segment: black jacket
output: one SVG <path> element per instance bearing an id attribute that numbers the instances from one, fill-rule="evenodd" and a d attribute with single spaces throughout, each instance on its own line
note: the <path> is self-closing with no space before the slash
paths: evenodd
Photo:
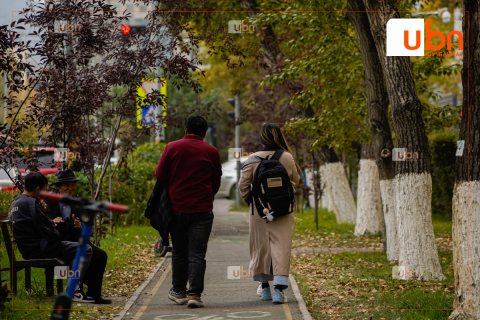
<path id="1" fill-rule="evenodd" d="M 173 211 L 170 204 L 168 193 L 168 184 L 163 185 L 157 181 L 151 196 L 148 201 L 146 209 L 144 214 L 146 218 L 150 219 L 150 223 L 152 227 L 159 231 L 161 237 L 163 241 L 162 244 L 168 247 L 169 243 L 169 236 L 168 225 L 173 216 Z"/>
<path id="2" fill-rule="evenodd" d="M 62 241 L 66 241 L 77 242 L 81 233 L 81 229 L 74 228 L 74 222 L 72 218 L 65 221 L 67 222 L 57 224 L 56 229 L 61 235 Z M 58 217 L 63 217 L 60 207 L 62 204 L 57 202 L 47 201 L 45 200 L 47 207 L 46 215 L 52 220 Z M 81 208 L 76 207 L 71 205 L 71 214 L 76 216 L 76 218 L 80 218 L 81 212 Z"/>
<path id="3" fill-rule="evenodd" d="M 61 235 L 55 228 L 53 221 L 45 215 L 42 208 L 37 199 L 21 194 L 13 202 L 10 208 L 9 215 L 9 219 L 13 225 L 13 236 L 18 245 L 18 248 L 24 259 L 29 259 L 53 257 L 57 256 L 60 252 L 61 246 Z"/>

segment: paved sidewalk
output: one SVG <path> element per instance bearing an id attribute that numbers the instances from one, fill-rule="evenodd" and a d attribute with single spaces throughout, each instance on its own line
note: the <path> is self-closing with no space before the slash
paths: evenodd
<path id="1" fill-rule="evenodd" d="M 168 292 L 171 287 L 171 259 L 167 257 L 164 263 L 127 312 L 123 319 L 159 320 L 164 319 L 189 320 L 232 320 L 236 319 L 293 320 L 304 320 L 301 309 L 305 311 L 305 307 L 300 308 L 291 286 L 285 292 L 289 303 L 281 305 L 275 305 L 270 301 L 262 301 L 256 294 L 258 283 L 249 278 L 235 280 L 227 279 L 227 267 L 232 266 L 239 266 L 247 272 L 249 264 L 248 231 L 248 213 L 236 212 L 228 212 L 232 200 L 217 198 L 214 204 L 214 213 L 215 217 L 207 254 L 207 267 L 205 281 L 205 289 L 202 299 L 205 304 L 205 308 L 197 309 L 188 309 L 186 305 L 179 305 L 168 299 Z"/>
<path id="2" fill-rule="evenodd" d="M 370 249 L 366 248 L 294 248 L 296 249 L 292 249 L 292 255 L 314 255 L 319 253 L 324 254 L 333 254 L 345 252 L 382 252 L 381 248 Z"/>

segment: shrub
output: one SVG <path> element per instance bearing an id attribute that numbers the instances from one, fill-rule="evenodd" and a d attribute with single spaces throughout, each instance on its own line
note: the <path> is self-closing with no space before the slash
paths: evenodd
<path id="1" fill-rule="evenodd" d="M 120 221 L 122 221 L 126 224 L 148 224 L 149 222 L 143 215 L 149 198 L 153 189 L 155 182 L 155 171 L 157 163 L 135 163 L 130 170 L 125 171 L 124 167 L 120 168 L 117 176 L 118 180 L 112 181 L 112 202 L 123 204 L 130 206 L 130 214 L 121 216 Z M 104 188 L 108 188 L 108 184 L 106 184 Z"/>
<path id="2" fill-rule="evenodd" d="M 11 204 L 16 197 L 22 193 L 19 191 L 14 192 L 12 196 L 12 191 L 0 191 L 0 217 L 6 217 L 8 216 L 8 212 L 10 208 Z"/>
<path id="3" fill-rule="evenodd" d="M 134 165 L 121 165 L 117 170 L 114 177 L 112 177 L 112 202 L 127 205 L 131 208 L 129 215 L 121 215 L 119 221 L 126 225 L 133 224 L 140 224 L 149 225 L 149 220 L 143 216 L 147 203 L 152 192 L 156 181 L 155 170 L 161 155 L 166 145 L 165 143 L 159 143 L 149 142 L 137 146 L 133 152 Z M 105 178 L 103 188 L 108 198 L 108 178 Z M 116 166 L 112 166 L 113 171 Z"/>
<path id="4" fill-rule="evenodd" d="M 161 155 L 167 144 L 163 143 L 147 142 L 137 146 L 133 152 L 133 157 L 134 163 L 153 163 L 158 164 Z"/>
<path id="5" fill-rule="evenodd" d="M 432 213 L 437 214 L 448 215 L 452 215 L 452 205 L 453 189 L 455 181 L 455 167 L 456 157 L 455 153 L 457 146 L 456 142 L 458 139 L 459 135 L 458 131 L 454 131 L 453 130 L 433 134 L 429 136 L 430 150 L 432 155 L 431 159 L 432 179 Z"/>

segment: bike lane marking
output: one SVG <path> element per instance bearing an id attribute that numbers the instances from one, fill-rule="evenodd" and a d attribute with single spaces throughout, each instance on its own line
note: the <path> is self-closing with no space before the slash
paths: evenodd
<path id="1" fill-rule="evenodd" d="M 136 314 L 133 319 L 138 320 L 143 314 L 147 308 L 151 300 L 155 295 L 165 279 L 167 275 L 170 271 L 172 266 L 170 263 L 168 266 L 160 277 L 159 279 L 148 298 L 145 300 L 140 309 Z"/>

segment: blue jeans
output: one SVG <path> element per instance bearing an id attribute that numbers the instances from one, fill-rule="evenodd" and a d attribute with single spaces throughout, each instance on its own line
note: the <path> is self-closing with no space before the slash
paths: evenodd
<path id="1" fill-rule="evenodd" d="M 205 257 L 207 250 L 207 246 L 212 227 L 214 216 L 213 211 L 208 212 L 192 213 L 185 213 L 175 212 L 173 217 L 169 224 L 169 230 L 172 242 L 172 280 L 173 290 L 177 292 L 185 292 L 188 280 L 190 286 L 188 292 L 189 296 L 194 294 L 200 297 L 204 289 L 204 279 L 206 267 L 206 262 Z"/>

